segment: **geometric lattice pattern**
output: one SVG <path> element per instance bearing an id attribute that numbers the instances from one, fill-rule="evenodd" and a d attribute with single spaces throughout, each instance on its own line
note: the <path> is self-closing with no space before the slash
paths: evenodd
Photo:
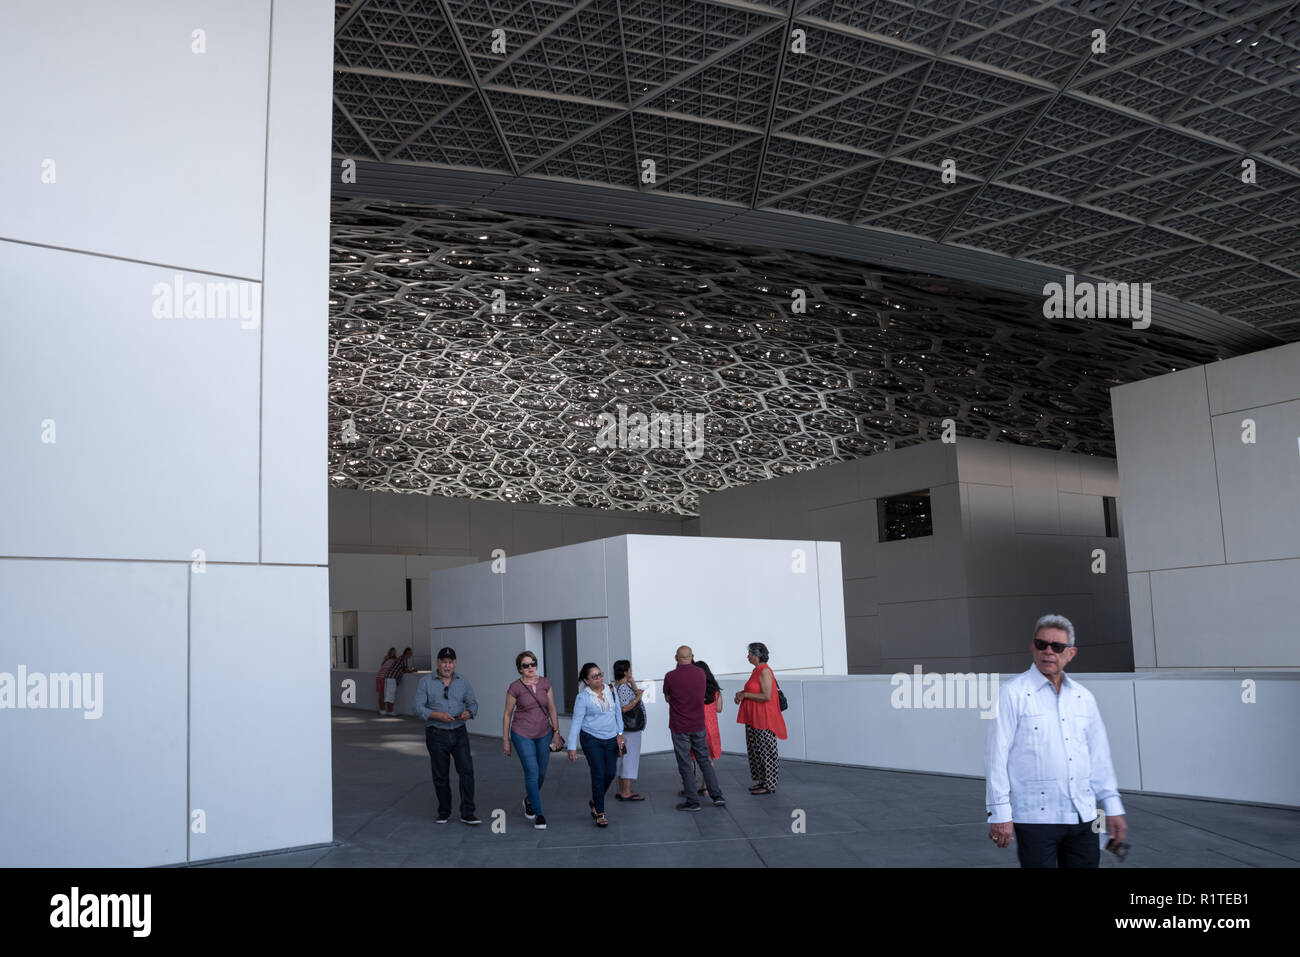
<path id="1" fill-rule="evenodd" d="M 1120 0 L 1059 2 L 856 0 L 473 0 L 339 0 L 336 20 L 334 154 L 395 164 L 451 167 L 663 193 L 915 236 L 1115 281 L 1153 283 L 1154 290 L 1292 342 L 1300 332 L 1300 3 L 1256 0 Z M 657 165 L 653 184 L 637 175 L 648 158 Z M 1255 183 L 1242 182 L 1244 158 L 1255 164 Z M 941 181 L 944 160 L 955 163 L 955 183 Z M 505 52 L 493 53 L 493 30 L 504 30 Z M 1094 31 L 1104 31 L 1106 48 L 1096 52 Z"/>
<path id="2" fill-rule="evenodd" d="M 653 232 L 491 212 L 354 200 L 334 202 L 331 248 L 330 471 L 333 486 L 695 515 L 698 494 L 942 437 L 944 418 L 954 419 L 956 434 L 1113 457 L 1108 388 L 1221 358 L 1221 348 L 1124 323 L 1043 319 L 1041 299 L 990 291 L 971 283 L 875 269 L 816 255 L 693 242 Z M 599 448 L 597 416 L 621 404 L 633 413 L 704 413 L 704 445 L 698 458 L 678 448 Z M 804 290 L 807 312 L 794 312 L 794 289 Z M 498 289 L 504 292 L 504 312 L 494 312 Z"/>

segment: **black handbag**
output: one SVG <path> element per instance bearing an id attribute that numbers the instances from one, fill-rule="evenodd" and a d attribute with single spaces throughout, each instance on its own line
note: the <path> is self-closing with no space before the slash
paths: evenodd
<path id="1" fill-rule="evenodd" d="M 637 732 L 644 731 L 647 725 L 647 715 L 643 703 L 638 701 L 635 707 L 630 711 L 623 713 L 624 730 L 628 732 Z"/>
<path id="2" fill-rule="evenodd" d="M 788 702 L 783 692 L 778 687 L 778 695 L 779 709 L 783 712 L 788 709 Z"/>

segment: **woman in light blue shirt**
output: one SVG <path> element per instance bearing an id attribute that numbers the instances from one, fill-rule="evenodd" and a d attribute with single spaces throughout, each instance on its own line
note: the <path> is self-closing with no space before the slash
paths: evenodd
<path id="1" fill-rule="evenodd" d="M 595 663 L 589 662 L 582 666 L 578 682 L 583 686 L 575 700 L 570 728 L 568 757 L 571 762 L 576 761 L 576 745 L 580 745 L 588 761 L 592 784 L 592 799 L 589 803 L 590 812 L 597 826 L 605 828 L 608 824 L 605 814 L 605 795 L 616 775 L 618 758 L 625 748 L 622 713 L 613 688 L 605 685 L 602 674 Z"/>

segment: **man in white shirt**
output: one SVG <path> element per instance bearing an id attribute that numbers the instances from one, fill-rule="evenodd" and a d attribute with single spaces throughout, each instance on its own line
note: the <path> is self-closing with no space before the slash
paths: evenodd
<path id="1" fill-rule="evenodd" d="M 1077 653 L 1073 623 L 1060 615 L 1045 615 L 1037 621 L 1031 646 L 1034 663 L 1028 670 L 1000 686 L 997 718 L 989 724 L 986 746 L 986 799 L 991 838 L 999 848 L 1006 848 L 1015 836 L 1021 867 L 1098 867 L 1100 854 L 1098 838 L 1092 827 L 1100 800 L 1110 838 L 1120 843 L 1128 832 L 1105 731 L 1093 694 L 1076 681 L 1065 677 L 1064 669 Z"/>

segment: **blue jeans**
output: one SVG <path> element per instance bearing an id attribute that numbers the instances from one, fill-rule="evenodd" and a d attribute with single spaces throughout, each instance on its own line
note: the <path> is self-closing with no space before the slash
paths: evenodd
<path id="1" fill-rule="evenodd" d="M 616 776 L 618 755 L 617 738 L 599 739 L 583 730 L 580 734 L 580 744 L 589 764 L 592 786 L 592 798 L 597 814 L 605 813 L 605 795 L 611 783 Z"/>
<path id="2" fill-rule="evenodd" d="M 535 739 L 525 738 L 512 731 L 510 735 L 511 744 L 523 767 L 527 798 L 536 814 L 542 814 L 542 807 L 540 795 L 549 761 L 550 753 L 549 749 L 553 732 L 549 731 L 543 736 Z"/>

